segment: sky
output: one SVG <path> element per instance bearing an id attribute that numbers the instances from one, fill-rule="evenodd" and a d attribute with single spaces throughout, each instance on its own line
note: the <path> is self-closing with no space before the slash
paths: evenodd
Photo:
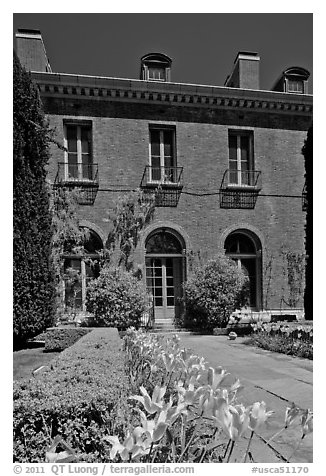
<path id="1" fill-rule="evenodd" d="M 284 69 L 291 66 L 302 66 L 312 73 L 309 82 L 309 93 L 313 92 L 312 84 L 313 56 L 313 13 L 307 13 L 67 13 L 14 13 L 13 18 L 13 33 L 19 28 L 40 29 L 53 72 L 139 79 L 140 59 L 145 53 L 156 52 L 164 53 L 172 58 L 172 81 L 177 82 L 223 86 L 226 78 L 231 71 L 238 51 L 252 51 L 260 54 L 260 88 L 270 90 Z"/>

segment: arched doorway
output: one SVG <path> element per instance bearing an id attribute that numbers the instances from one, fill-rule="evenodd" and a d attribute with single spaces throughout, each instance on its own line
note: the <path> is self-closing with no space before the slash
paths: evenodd
<path id="1" fill-rule="evenodd" d="M 146 283 L 148 291 L 153 295 L 153 299 L 155 311 L 155 319 L 169 319 L 179 315 L 181 310 L 180 298 L 182 297 L 182 283 L 184 280 L 184 274 L 183 251 L 185 248 L 185 243 L 181 236 L 173 230 L 165 228 L 153 231 L 146 240 Z"/>
<path id="2" fill-rule="evenodd" d="M 74 243 L 67 243 L 66 250 L 64 254 L 64 302 L 66 310 L 85 311 L 86 293 L 87 286 L 89 281 L 99 276 L 98 256 L 98 252 L 103 249 L 103 244 L 101 238 L 93 230 L 83 227 L 86 230 L 85 239 L 82 245 L 82 252 L 78 253 L 74 251 Z"/>
<path id="3" fill-rule="evenodd" d="M 224 247 L 226 255 L 235 261 L 249 279 L 249 285 L 246 306 L 254 310 L 260 310 L 262 301 L 261 266 L 261 243 L 257 236 L 246 230 L 237 230 L 227 236 Z"/>

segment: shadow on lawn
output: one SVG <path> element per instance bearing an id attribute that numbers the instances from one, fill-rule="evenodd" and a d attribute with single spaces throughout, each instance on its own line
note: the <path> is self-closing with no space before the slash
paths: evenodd
<path id="1" fill-rule="evenodd" d="M 35 348 L 27 348 L 15 351 L 14 350 L 13 357 L 13 380 L 19 380 L 25 378 L 33 378 L 33 371 L 40 367 L 44 365 L 49 365 L 50 363 L 61 352 L 44 352 L 44 347 L 39 347 Z"/>

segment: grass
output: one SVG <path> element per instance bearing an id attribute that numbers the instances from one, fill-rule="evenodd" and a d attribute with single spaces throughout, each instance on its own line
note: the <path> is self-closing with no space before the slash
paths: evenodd
<path id="1" fill-rule="evenodd" d="M 17 351 L 13 353 L 13 380 L 19 380 L 25 378 L 32 377 L 32 372 L 36 369 L 43 365 L 48 365 L 60 352 L 54 352 L 48 353 L 44 352 L 44 347 L 39 348 L 25 349 Z"/>

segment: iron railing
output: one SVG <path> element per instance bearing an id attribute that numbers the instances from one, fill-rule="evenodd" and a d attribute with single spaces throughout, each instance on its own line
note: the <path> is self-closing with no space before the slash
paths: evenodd
<path id="1" fill-rule="evenodd" d="M 58 168 L 56 177 L 54 183 L 54 188 L 59 189 L 78 190 L 78 203 L 81 205 L 90 205 L 94 204 L 97 194 L 99 186 L 98 171 L 98 164 L 80 164 L 58 163 Z"/>
<path id="2" fill-rule="evenodd" d="M 262 189 L 261 171 L 249 170 L 239 170 L 229 169 L 224 172 L 221 187 L 222 190 L 228 188 L 242 188 L 244 189 L 253 188 L 258 191 Z"/>
<path id="3" fill-rule="evenodd" d="M 141 316 L 140 327 L 147 329 L 145 330 L 152 329 L 153 329 L 155 320 L 155 315 L 154 300 L 152 295 L 148 295 L 146 309 Z"/>
<path id="4" fill-rule="evenodd" d="M 183 167 L 166 166 L 156 167 L 148 166 L 145 167 L 141 182 L 141 187 L 155 187 L 159 185 L 166 187 L 183 187 Z"/>
<path id="5" fill-rule="evenodd" d="M 60 162 L 58 164 L 58 168 L 56 177 L 55 182 L 57 184 L 75 184 L 82 185 L 91 182 L 94 184 L 98 184 L 98 164 L 86 164 L 80 163 L 76 164 L 72 164 Z"/>
<path id="6" fill-rule="evenodd" d="M 223 177 L 220 189 L 220 208 L 247 209 L 251 209 L 255 208 L 258 194 L 262 187 L 261 173 L 260 171 L 246 170 L 248 171 L 230 169 L 225 171 Z"/>

